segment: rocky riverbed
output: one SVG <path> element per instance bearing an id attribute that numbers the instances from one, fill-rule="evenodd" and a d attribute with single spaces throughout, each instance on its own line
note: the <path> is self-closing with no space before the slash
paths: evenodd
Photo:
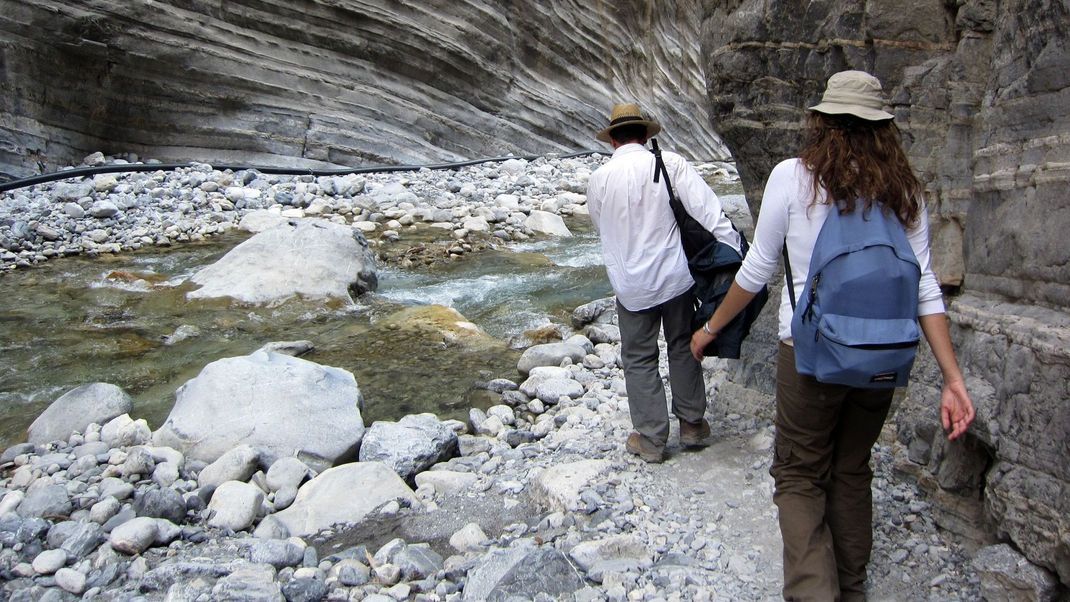
<path id="1" fill-rule="evenodd" d="M 466 422 L 423 414 L 363 425 L 358 384 L 349 373 L 294 357 L 316 342 L 281 342 L 247 356 L 215 361 L 179 390 L 169 422 L 153 433 L 123 391 L 111 385 L 87 383 L 54 403 L 29 430 L 29 442 L 13 446 L 0 456 L 0 595 L 11 600 L 551 600 L 762 600 L 779 598 L 780 550 L 770 475 L 772 428 L 764 414 L 744 415 L 724 410 L 723 396 L 737 394 L 719 360 L 705 360 L 714 444 L 700 451 L 683 451 L 670 436 L 669 462 L 648 465 L 623 451 L 629 424 L 612 302 L 601 298 L 576 309 L 559 342 L 531 345 L 518 362 L 516 378 L 488 380 L 480 385 L 497 401 L 487 410 L 472 409 Z M 181 170 L 57 183 L 9 193 L 0 204 L 0 257 L 8 270 L 72 253 L 108 253 L 150 245 L 170 245 L 264 222 L 318 218 L 358 231 L 377 259 L 395 261 L 460 261 L 481 244 L 503 245 L 535 236 L 567 236 L 559 216 L 585 214 L 585 179 L 602 157 L 510 161 L 454 171 L 321 177 L 219 172 L 204 164 Z M 899 600 L 976 599 L 998 583 L 999 558 L 976 557 L 933 525 L 926 500 L 892 469 L 905 452 L 888 434 L 875 448 L 875 548 L 870 573 L 871 598 Z M 440 228 L 441 238 L 403 250 L 407 229 L 421 223 Z M 292 409 L 257 405 L 277 395 L 290 395 Z"/>

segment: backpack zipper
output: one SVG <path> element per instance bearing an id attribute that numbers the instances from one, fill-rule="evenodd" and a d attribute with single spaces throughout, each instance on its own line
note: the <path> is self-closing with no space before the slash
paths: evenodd
<path id="1" fill-rule="evenodd" d="M 815 275 L 812 281 L 808 296 L 807 305 L 803 312 L 802 319 L 804 321 L 808 321 L 812 319 L 814 314 L 813 306 L 816 301 L 817 295 L 816 287 L 820 284 L 821 272 Z"/>

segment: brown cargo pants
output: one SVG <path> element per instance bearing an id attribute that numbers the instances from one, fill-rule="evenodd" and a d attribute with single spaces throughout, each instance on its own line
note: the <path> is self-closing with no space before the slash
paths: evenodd
<path id="1" fill-rule="evenodd" d="M 894 389 L 858 389 L 845 386 L 824 384 L 796 372 L 793 346 L 780 342 L 777 364 L 777 395 L 775 455 L 770 471 L 775 481 L 774 501 L 779 511 L 779 522 L 783 541 L 784 599 L 794 601 L 865 600 L 866 570 L 872 547 L 872 505 L 870 451 L 879 435 L 891 403 Z"/>

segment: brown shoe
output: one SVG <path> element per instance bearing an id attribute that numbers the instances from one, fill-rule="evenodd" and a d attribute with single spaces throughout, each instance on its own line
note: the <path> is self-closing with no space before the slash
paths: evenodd
<path id="1" fill-rule="evenodd" d="M 649 463 L 661 463 L 664 459 L 664 451 L 653 444 L 644 436 L 637 432 L 632 432 L 628 437 L 626 444 L 626 450 L 630 453 L 638 456 L 643 460 Z"/>
<path id="2" fill-rule="evenodd" d="M 680 442 L 683 447 L 707 447 L 710 443 L 711 429 L 709 424 L 705 418 L 701 418 L 698 422 L 692 423 L 681 420 L 679 421 L 680 431 Z"/>

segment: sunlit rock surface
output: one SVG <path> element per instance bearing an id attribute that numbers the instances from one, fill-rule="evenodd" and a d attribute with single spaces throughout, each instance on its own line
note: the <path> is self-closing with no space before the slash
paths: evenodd
<path id="1" fill-rule="evenodd" d="M 458 1 L 314 0 L 296 5 L 286 0 L 170 0 L 148 3 L 119 0 L 10 0 L 0 16 L 0 175 L 21 176 L 78 162 L 91 151 L 132 152 L 163 161 L 195 160 L 263 165 L 338 166 L 440 162 L 500 155 L 606 149 L 592 137 L 605 123 L 613 101 L 635 100 L 663 123 L 665 145 L 701 160 L 726 156 L 707 119 L 699 46 L 700 13 L 697 2 L 661 3 L 638 0 L 611 3 Z"/>

